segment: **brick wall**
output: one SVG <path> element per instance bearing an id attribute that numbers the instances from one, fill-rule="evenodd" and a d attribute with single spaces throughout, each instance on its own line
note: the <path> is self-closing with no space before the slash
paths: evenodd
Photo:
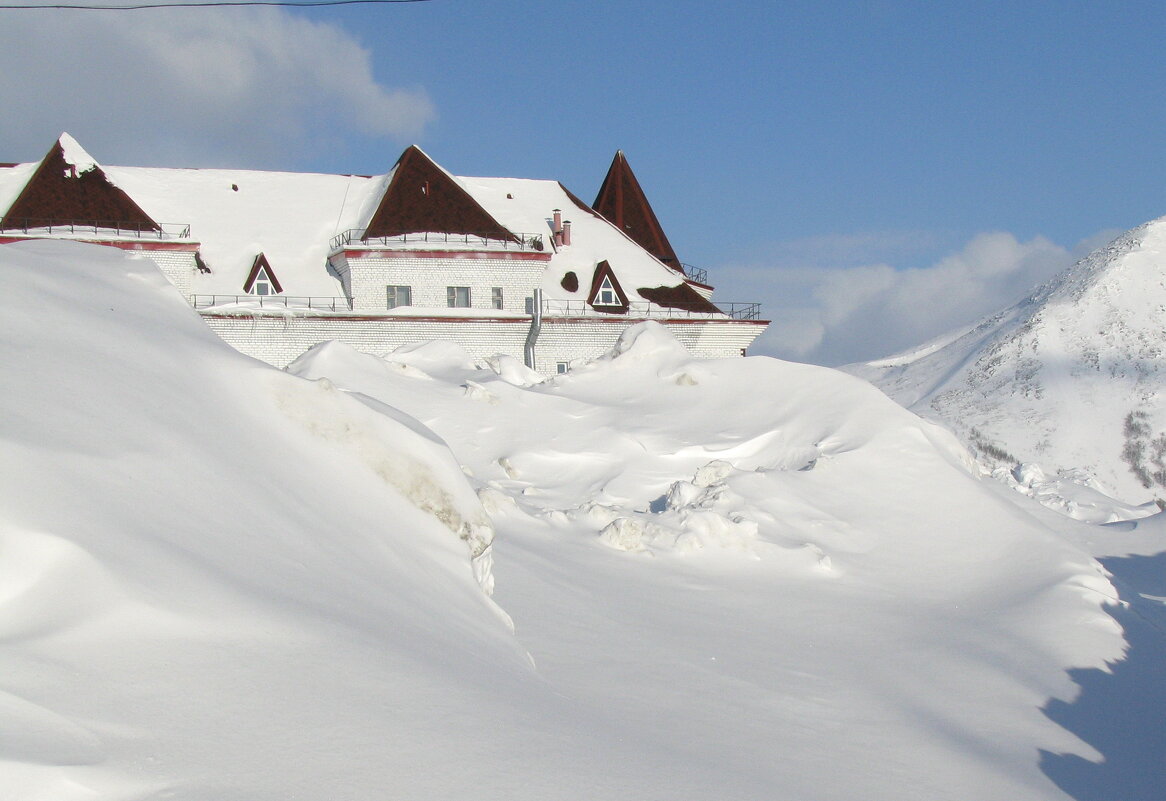
<path id="1" fill-rule="evenodd" d="M 559 362 L 574 363 L 595 357 L 612 348 L 625 329 L 636 321 L 616 319 L 544 318 L 536 350 L 536 369 L 543 374 L 555 374 Z M 744 321 L 689 322 L 671 322 L 660 320 L 666 329 L 693 355 L 703 358 L 737 357 L 763 331 L 766 326 Z"/>
<path id="2" fill-rule="evenodd" d="M 529 326 L 528 318 L 436 319 L 405 317 L 306 316 L 269 314 L 227 315 L 203 312 L 204 320 L 220 337 L 241 352 L 282 368 L 318 342 L 337 340 L 363 352 L 382 356 L 403 345 L 436 340 L 456 342 L 478 359 L 504 352 L 522 360 Z M 559 362 L 574 363 L 597 356 L 613 347 L 622 332 L 634 321 L 619 319 L 596 320 L 544 318 L 536 352 L 536 370 L 549 376 L 555 373 Z M 765 327 L 744 321 L 719 321 L 715 323 L 664 323 L 665 327 L 693 354 L 700 357 L 730 357 L 739 355 Z"/>
<path id="3" fill-rule="evenodd" d="M 525 300 L 540 283 L 545 265 L 542 261 L 481 258 L 391 258 L 379 256 L 367 256 L 347 259 L 354 311 L 383 311 L 387 308 L 385 287 L 402 285 L 412 287 L 412 306 L 427 308 L 447 308 L 447 286 L 470 287 L 472 309 L 492 309 L 492 288 L 499 287 L 503 290 L 503 310 L 521 313 L 525 311 Z"/>
<path id="4" fill-rule="evenodd" d="M 204 320 L 221 338 L 241 352 L 281 368 L 318 343 L 333 340 L 345 343 L 359 351 L 379 355 L 388 353 L 403 345 L 437 340 L 457 342 L 477 359 L 505 352 L 521 359 L 530 321 L 524 318 L 438 321 L 404 317 L 375 319 L 348 317 L 259 315 L 251 316 L 204 314 Z"/>
<path id="5" fill-rule="evenodd" d="M 156 263 L 163 274 L 169 279 L 188 301 L 191 299 L 193 274 L 197 271 L 194 251 L 160 250 L 138 251 Z"/>

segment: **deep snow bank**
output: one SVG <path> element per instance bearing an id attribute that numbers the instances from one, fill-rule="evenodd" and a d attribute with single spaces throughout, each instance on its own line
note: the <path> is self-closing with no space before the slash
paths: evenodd
<path id="1" fill-rule="evenodd" d="M 415 348 L 378 358 L 332 343 L 315 348 L 289 368 L 404 408 L 438 432 L 472 473 L 499 530 L 499 597 L 547 680 L 626 741 L 671 756 L 673 776 L 650 780 L 661 797 L 688 797 L 888 798 L 1056 798 L 1060 793 L 1038 770 L 1035 752 L 1098 754 L 1049 722 L 1038 710 L 1050 696 L 1071 698 L 1075 690 L 1064 669 L 1071 664 L 1099 668 L 1121 653 L 1117 626 L 1101 607 L 1114 593 L 1095 561 L 1025 513 L 997 485 L 974 478 L 969 456 L 951 434 L 904 411 L 868 384 L 834 371 L 764 359 L 694 361 L 657 325 L 632 327 L 609 356 L 542 383 L 498 360 L 478 366 L 451 346 Z"/>
<path id="2" fill-rule="evenodd" d="M 332 773 L 361 771 L 411 738 L 389 726 L 389 718 L 422 719 L 436 709 L 464 721 L 464 744 L 474 743 L 476 724 L 456 708 L 480 706 L 503 674 L 526 675 L 526 657 L 513 645 L 505 619 L 473 580 L 472 557 L 487 587 L 491 528 L 478 500 L 444 444 L 416 421 L 372 402 L 364 404 L 322 382 L 304 382 L 235 353 L 210 332 L 150 263 L 104 248 L 64 243 L 33 243 L 0 247 L 3 410 L 0 419 L 0 730 L 0 799 L 286 798 L 315 785 L 312 797 L 334 796 Z M 331 742 L 325 750 L 307 746 L 317 735 Z M 493 675 L 479 677 L 481 661 L 494 664 Z"/>
<path id="3" fill-rule="evenodd" d="M 610 356 L 546 383 L 504 357 L 480 367 L 455 348 L 435 342 L 379 358 L 324 344 L 296 364 L 305 381 L 239 356 L 218 342 L 147 263 L 96 247 L 47 243 L 0 247 L 4 396 L 0 441 L 0 788 L 23 801 L 206 801 L 399 798 L 616 799 L 1063 799 L 1042 769 L 1037 750 L 1097 760 L 1100 753 L 1040 712 L 1052 698 L 1073 699 L 1069 668 L 1101 670 L 1122 651 L 1120 632 L 1101 604 L 1114 591 L 1088 554 L 967 471 L 966 454 L 949 434 L 908 414 L 865 383 L 832 371 L 760 359 L 694 362 L 655 325 L 633 328 Z M 470 562 L 495 529 L 496 600 L 515 622 L 513 630 L 475 581 Z"/>

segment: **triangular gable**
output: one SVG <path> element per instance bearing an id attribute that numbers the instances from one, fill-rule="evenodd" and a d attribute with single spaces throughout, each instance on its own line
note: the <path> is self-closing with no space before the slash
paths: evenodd
<path id="1" fill-rule="evenodd" d="M 416 146 L 409 146 L 398 161 L 388 187 L 365 232 L 364 239 L 422 232 L 437 232 L 480 235 L 498 239 L 518 241 L 515 235 L 499 223 L 458 183 Z"/>
<path id="2" fill-rule="evenodd" d="M 665 264 L 678 272 L 682 271 L 680 263 L 622 151 L 617 151 L 593 205 L 594 209 L 638 244 Z"/>
<path id="3" fill-rule="evenodd" d="M 256 282 L 262 274 L 266 275 L 277 295 L 283 292 L 282 288 L 264 253 L 260 252 L 256 257 L 244 285 L 243 290 L 245 294 L 250 294 Z"/>
<path id="4" fill-rule="evenodd" d="M 121 189 L 112 183 L 98 164 L 67 134 L 63 134 L 48 152 L 15 201 L 0 220 L 0 228 L 27 228 L 66 224 L 138 230 L 161 231 L 160 226 Z"/>
<path id="5" fill-rule="evenodd" d="M 595 310 L 619 313 L 626 313 L 629 307 L 628 299 L 608 261 L 604 260 L 597 265 L 594 273 L 591 288 L 587 297 L 587 301 Z M 608 288 L 614 292 L 616 303 L 605 302 L 601 295 Z"/>

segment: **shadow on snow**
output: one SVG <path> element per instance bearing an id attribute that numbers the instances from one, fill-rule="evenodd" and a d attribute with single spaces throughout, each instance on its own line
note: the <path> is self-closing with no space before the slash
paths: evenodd
<path id="1" fill-rule="evenodd" d="M 1041 752 L 1041 767 L 1045 774 L 1077 801 L 1162 801 L 1166 794 L 1166 599 L 1166 551 L 1153 556 L 1111 557 L 1100 560 L 1113 575 L 1113 582 L 1129 607 L 1110 607 L 1110 612 L 1124 628 L 1128 649 L 1124 660 L 1111 665 L 1112 673 L 1096 669 L 1070 670 L 1073 679 L 1081 688 L 1080 696 L 1072 703 L 1054 700 L 1045 706 L 1044 714 L 1097 749 L 1104 759 L 1095 763 L 1075 755 Z"/>

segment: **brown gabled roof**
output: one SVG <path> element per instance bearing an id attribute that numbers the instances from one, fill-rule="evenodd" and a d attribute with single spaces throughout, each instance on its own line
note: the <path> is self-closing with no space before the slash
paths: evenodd
<path id="1" fill-rule="evenodd" d="M 283 292 L 282 287 L 270 265 L 264 253 L 260 252 L 256 257 L 254 261 L 251 269 L 244 283 L 243 289 L 244 293 L 250 293 L 262 269 L 266 273 L 276 293 L 279 294 Z"/>
<path id="2" fill-rule="evenodd" d="M 67 161 L 62 141 L 58 140 L 48 152 L 15 201 L 0 220 L 0 228 L 33 227 L 71 223 L 77 225 L 159 231 L 161 227 L 121 189 L 110 181 L 100 166 L 93 164 L 83 171 Z"/>
<path id="3" fill-rule="evenodd" d="M 710 301 L 701 295 L 686 282 L 672 287 L 661 286 L 652 288 L 637 288 L 636 292 L 646 299 L 662 307 L 685 310 L 690 312 L 720 314 L 721 310 Z"/>
<path id="4" fill-rule="evenodd" d="M 588 304 L 598 311 L 605 311 L 615 313 L 626 313 L 629 308 L 629 300 L 608 261 L 604 260 L 598 263 L 594 272 L 591 287 L 587 297 Z M 605 278 L 609 280 L 614 291 L 620 302 L 617 306 L 597 305 L 596 300 Z"/>
<path id="5" fill-rule="evenodd" d="M 410 146 L 402 155 L 395 166 L 392 179 L 364 234 L 364 239 L 420 232 L 441 232 L 455 234 L 471 234 L 516 241 L 517 237 L 493 218 L 474 198 L 416 146 Z"/>
<path id="6" fill-rule="evenodd" d="M 681 265 L 633 172 L 622 151 L 617 151 L 593 205 L 594 210 L 598 212 L 637 243 L 665 264 L 678 272 L 682 272 Z"/>

